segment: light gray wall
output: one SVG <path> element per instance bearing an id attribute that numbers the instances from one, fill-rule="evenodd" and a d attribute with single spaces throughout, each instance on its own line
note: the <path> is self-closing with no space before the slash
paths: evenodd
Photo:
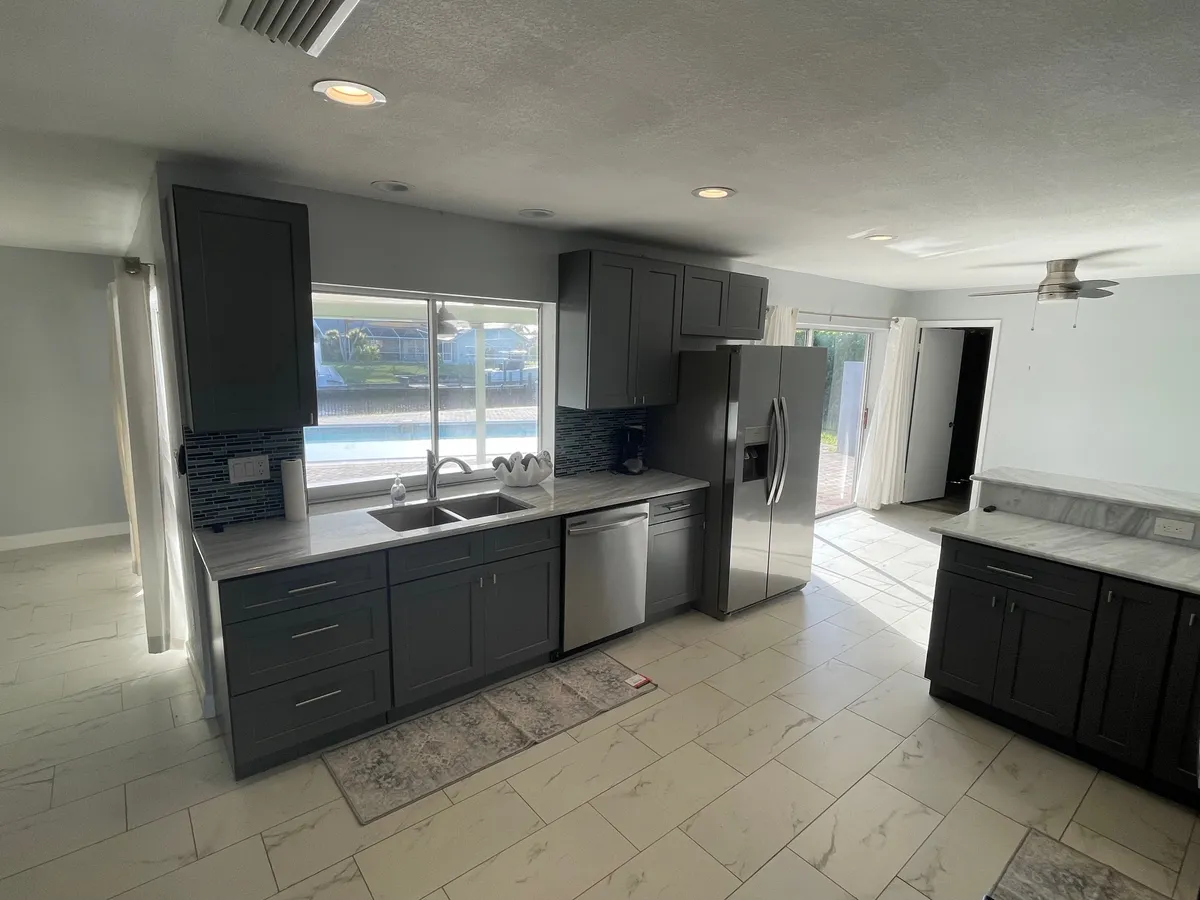
<path id="1" fill-rule="evenodd" d="M 0 247 L 0 536 L 12 536 L 77 527 L 125 522 L 127 518 L 117 455 L 110 373 L 110 327 L 108 317 L 107 284 L 113 279 L 113 259 L 95 255 Z"/>
<path id="2" fill-rule="evenodd" d="M 1074 304 L 1043 304 L 1037 314 L 1036 330 L 1030 330 L 1034 302 L 1031 295 L 969 299 L 967 290 L 924 292 L 912 295 L 908 313 L 922 320 L 1001 319 L 990 416 L 984 441 L 984 467 L 1012 466 L 1200 493 L 1200 467 L 1196 463 L 1200 432 L 1196 387 L 1200 377 L 1196 346 L 1200 330 L 1200 275 L 1124 279 L 1112 297 L 1081 301 L 1076 328 Z"/>

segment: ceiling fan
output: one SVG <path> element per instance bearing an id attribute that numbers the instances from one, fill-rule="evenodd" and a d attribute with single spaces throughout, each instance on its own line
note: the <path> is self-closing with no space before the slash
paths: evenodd
<path id="1" fill-rule="evenodd" d="M 973 293 L 968 296 L 977 297 L 1036 293 L 1038 302 L 1051 301 L 1076 301 L 1080 299 L 1092 299 L 1112 296 L 1113 292 L 1105 288 L 1117 286 L 1120 282 L 1105 280 L 1094 280 L 1082 281 L 1077 277 L 1076 269 L 1081 259 L 1058 259 L 1045 262 L 1047 273 L 1036 288 Z"/>

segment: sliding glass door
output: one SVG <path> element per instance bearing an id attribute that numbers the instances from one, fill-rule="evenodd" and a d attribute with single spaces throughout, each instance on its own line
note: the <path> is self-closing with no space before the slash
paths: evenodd
<path id="1" fill-rule="evenodd" d="M 828 354 L 824 398 L 816 515 L 821 516 L 852 507 L 861 448 L 871 334 L 866 331 L 800 326 L 796 332 L 796 346 L 826 347 Z"/>

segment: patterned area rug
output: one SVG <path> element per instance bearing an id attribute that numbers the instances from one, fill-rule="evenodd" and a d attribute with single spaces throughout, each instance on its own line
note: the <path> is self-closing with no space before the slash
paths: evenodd
<path id="1" fill-rule="evenodd" d="M 994 888 L 988 895 L 989 900 L 1167 900 L 1164 896 L 1117 871 L 1035 830 L 1030 830 Z"/>
<path id="2" fill-rule="evenodd" d="M 653 683 L 636 690 L 624 681 L 636 673 L 597 650 L 531 674 L 322 754 L 324 761 L 361 824 L 375 820 L 557 734 L 655 689 Z"/>

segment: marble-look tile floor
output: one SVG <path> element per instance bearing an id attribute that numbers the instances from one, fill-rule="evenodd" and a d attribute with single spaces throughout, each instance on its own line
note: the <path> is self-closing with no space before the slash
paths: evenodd
<path id="1" fill-rule="evenodd" d="M 182 654 L 146 655 L 137 585 L 122 541 L 96 541 L 0 555 L 0 898 L 302 900 L 605 900 L 609 898 L 979 900 L 1032 826 L 1170 896 L 1194 900 L 1200 883 L 1200 838 L 1193 813 L 930 698 L 922 675 L 939 541 L 927 528 L 944 515 L 923 508 L 879 512 L 850 511 L 818 522 L 815 578 L 808 588 L 720 623 L 692 612 L 609 644 L 611 656 L 656 678 L 661 688 L 365 826 L 359 826 L 320 760 L 312 757 L 236 784 L 200 707 Z"/>

